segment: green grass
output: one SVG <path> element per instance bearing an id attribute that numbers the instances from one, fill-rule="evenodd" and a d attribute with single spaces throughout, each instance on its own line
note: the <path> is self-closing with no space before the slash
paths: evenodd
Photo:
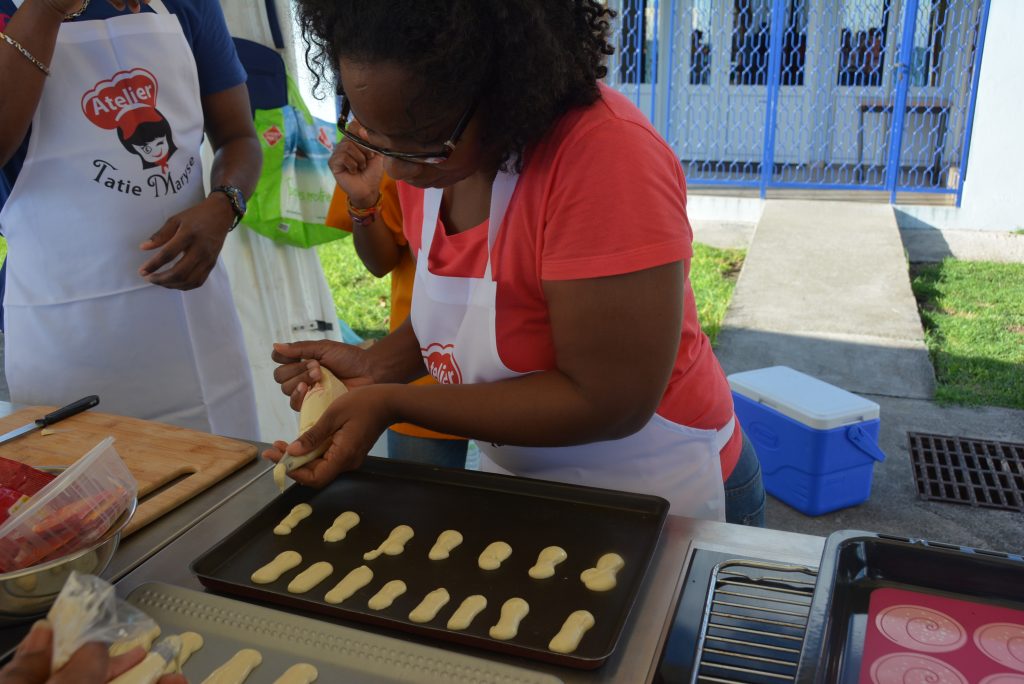
<path id="1" fill-rule="evenodd" d="M 941 402 L 971 405 L 988 405 L 1024 409 L 1024 268 L 1024 264 L 1008 264 L 984 262 L 968 262 L 948 259 L 941 263 L 914 267 L 912 281 L 937 379 L 936 399 Z"/>
<path id="2" fill-rule="evenodd" d="M 714 346 L 746 254 L 744 249 L 721 249 L 695 243 L 694 248 L 695 253 L 691 265 L 690 279 L 694 292 L 701 326 Z"/>
<path id="3" fill-rule="evenodd" d="M 390 282 L 388 278 L 378 279 L 368 273 L 356 254 L 351 239 L 343 239 L 317 247 L 340 318 L 350 325 L 356 333 L 365 338 L 379 338 L 386 334 L 390 307 Z M 691 270 L 691 278 L 703 328 L 714 344 L 745 255 L 745 250 L 718 249 L 697 244 Z"/>

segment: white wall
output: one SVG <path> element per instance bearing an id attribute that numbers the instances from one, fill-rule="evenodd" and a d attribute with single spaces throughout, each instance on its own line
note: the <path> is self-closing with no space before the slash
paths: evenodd
<path id="1" fill-rule="evenodd" d="M 975 230 L 1012 230 L 1024 228 L 1024 80 L 1022 76 L 1021 39 L 1024 34 L 1024 0 L 991 0 L 970 151 L 961 208 L 898 205 L 901 227 L 937 228 Z"/>

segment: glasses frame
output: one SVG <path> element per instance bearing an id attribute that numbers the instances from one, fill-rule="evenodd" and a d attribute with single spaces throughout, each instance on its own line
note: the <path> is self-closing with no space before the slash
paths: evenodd
<path id="1" fill-rule="evenodd" d="M 446 162 L 454 151 L 477 108 L 477 102 L 475 99 L 461 116 L 454 130 L 443 145 L 443 149 L 436 152 L 410 153 L 399 152 L 380 147 L 349 131 L 348 126 L 348 119 L 351 113 L 350 103 L 344 93 L 338 93 L 341 100 L 341 109 L 337 124 L 338 130 L 344 137 L 367 151 L 397 160 L 428 165 L 436 165 Z"/>

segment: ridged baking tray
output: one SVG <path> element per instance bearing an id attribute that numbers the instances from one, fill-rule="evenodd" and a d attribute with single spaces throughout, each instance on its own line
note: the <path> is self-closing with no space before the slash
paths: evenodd
<path id="1" fill-rule="evenodd" d="M 315 620 L 218 596 L 158 583 L 149 583 L 136 588 L 127 599 L 159 623 L 163 636 L 192 630 L 202 635 L 206 644 L 186 662 L 183 672 L 191 682 L 201 682 L 240 649 L 249 648 L 258 650 L 264 659 L 246 680 L 246 684 L 271 684 L 291 666 L 302 662 L 314 665 L 319 673 L 318 682 L 348 682 L 362 684 L 559 684 L 561 680 L 553 676 L 348 627 Z"/>

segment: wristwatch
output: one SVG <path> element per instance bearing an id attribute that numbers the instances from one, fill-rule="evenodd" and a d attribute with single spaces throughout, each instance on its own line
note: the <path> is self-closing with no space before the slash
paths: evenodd
<path id="1" fill-rule="evenodd" d="M 224 185 L 211 188 L 211 194 L 214 192 L 222 192 L 227 196 L 231 204 L 233 212 L 235 213 L 235 219 L 229 231 L 234 229 L 241 221 L 245 215 L 247 206 L 245 198 L 241 190 L 233 186 Z"/>

